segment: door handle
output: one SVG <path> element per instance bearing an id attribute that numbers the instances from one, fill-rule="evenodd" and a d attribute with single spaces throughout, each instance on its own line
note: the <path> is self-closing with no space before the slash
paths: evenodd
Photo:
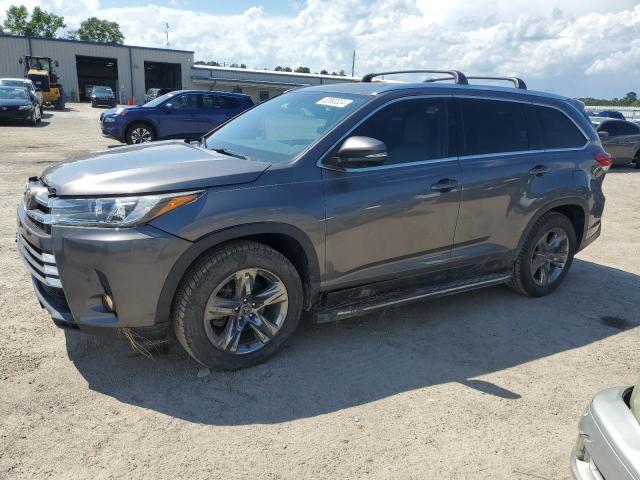
<path id="1" fill-rule="evenodd" d="M 448 192 L 453 190 L 457 188 L 459 184 L 457 180 L 449 178 L 444 178 L 435 183 L 431 185 L 430 190 L 436 192 Z"/>
<path id="2" fill-rule="evenodd" d="M 529 174 L 537 176 L 542 176 L 550 171 L 551 170 L 547 167 L 543 165 L 538 165 L 529 170 Z"/>

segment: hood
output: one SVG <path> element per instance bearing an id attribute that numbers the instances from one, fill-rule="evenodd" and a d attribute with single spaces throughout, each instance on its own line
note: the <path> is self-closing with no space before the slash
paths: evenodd
<path id="1" fill-rule="evenodd" d="M 45 170 L 41 177 L 44 183 L 60 196 L 88 196 L 134 194 L 189 190 L 219 186 L 243 184 L 255 181 L 271 164 L 257 161 L 244 160 L 224 155 L 179 141 L 165 141 L 146 144 L 120 147 L 105 151 L 96 152 L 60 163 Z"/>
<path id="2" fill-rule="evenodd" d="M 115 107 L 104 110 L 102 114 L 101 113 L 101 117 L 105 115 L 115 115 L 120 110 L 121 110 L 139 107 L 136 105 L 118 105 Z"/>

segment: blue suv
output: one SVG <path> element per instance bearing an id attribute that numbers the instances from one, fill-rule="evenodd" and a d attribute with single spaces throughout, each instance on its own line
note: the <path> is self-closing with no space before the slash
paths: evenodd
<path id="1" fill-rule="evenodd" d="M 143 105 L 133 106 L 121 106 L 105 111 L 100 118 L 102 135 L 130 144 L 145 143 L 160 139 L 171 139 L 175 138 L 196 139 L 254 105 L 250 96 L 241 94 L 192 90 L 181 90 L 168 93 Z"/>

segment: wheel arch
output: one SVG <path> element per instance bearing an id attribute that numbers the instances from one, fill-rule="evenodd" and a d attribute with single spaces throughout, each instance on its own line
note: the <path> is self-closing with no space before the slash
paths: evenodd
<path id="1" fill-rule="evenodd" d="M 574 227 L 577 242 L 576 251 L 579 251 L 587 229 L 588 207 L 586 200 L 580 197 L 566 197 L 551 202 L 540 208 L 530 220 L 525 229 L 519 241 L 517 251 L 519 252 L 532 229 L 538 220 L 545 214 L 553 211 L 563 214 L 570 220 Z"/>
<path id="2" fill-rule="evenodd" d="M 278 251 L 290 260 L 300 275 L 303 284 L 304 294 L 304 308 L 308 309 L 314 305 L 319 296 L 320 270 L 318 258 L 312 241 L 303 231 L 291 225 L 277 223 L 265 222 L 238 226 L 209 234 L 196 241 L 182 255 L 176 262 L 167 277 L 161 292 L 156 311 L 156 324 L 166 324 L 170 321 L 171 309 L 180 283 L 191 266 L 203 255 L 211 250 L 231 241 L 245 240 L 254 241 L 265 244 Z"/>
<path id="3" fill-rule="evenodd" d="M 153 131 L 155 135 L 157 140 L 159 139 L 158 132 L 158 128 L 154 121 L 150 119 L 146 118 L 139 119 L 133 118 L 126 123 L 123 130 L 125 139 L 127 137 L 129 130 L 133 125 L 138 124 L 143 124 L 149 126 Z"/>

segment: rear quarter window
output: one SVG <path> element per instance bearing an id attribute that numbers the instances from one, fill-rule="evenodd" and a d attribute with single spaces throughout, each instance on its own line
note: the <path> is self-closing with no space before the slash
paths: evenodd
<path id="1" fill-rule="evenodd" d="M 530 106 L 536 111 L 541 127 L 541 147 L 545 149 L 579 148 L 585 145 L 587 139 L 573 121 L 564 113 L 554 108 L 541 106 Z"/>

